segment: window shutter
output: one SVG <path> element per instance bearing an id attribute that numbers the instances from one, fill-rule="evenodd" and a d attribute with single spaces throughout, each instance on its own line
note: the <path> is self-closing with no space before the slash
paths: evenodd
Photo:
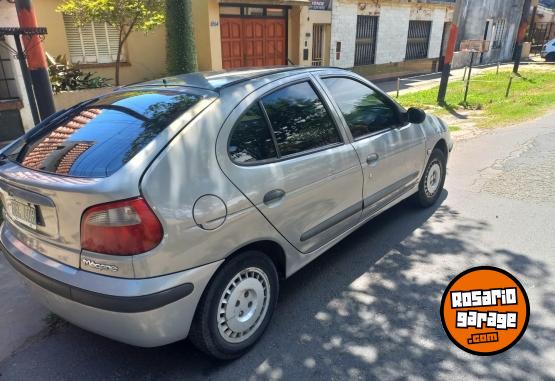
<path id="1" fill-rule="evenodd" d="M 70 56 L 73 63 L 109 63 L 117 61 L 117 53 L 119 42 L 119 33 L 118 29 L 105 23 L 91 23 L 78 27 L 75 22 L 73 16 L 63 15 Z M 122 55 L 122 61 L 125 61 L 125 53 L 123 50 Z"/>
<path id="2" fill-rule="evenodd" d="M 111 53 L 112 61 L 115 62 L 117 58 L 117 54 L 119 43 L 119 30 L 115 27 L 106 24 L 106 30 L 107 40 L 111 49 Z M 126 61 L 125 47 L 122 51 L 121 58 L 122 61 Z"/>
<path id="3" fill-rule="evenodd" d="M 64 14 L 63 16 L 64 24 L 71 62 L 74 63 L 85 63 L 85 54 L 81 40 L 81 35 L 78 28 L 75 24 L 72 17 L 68 15 Z"/>
<path id="4" fill-rule="evenodd" d="M 83 46 L 83 49 L 85 53 L 85 59 L 84 63 L 97 63 L 98 61 L 97 57 L 97 53 L 95 41 L 95 37 L 93 31 L 93 27 L 92 23 L 88 23 L 90 24 L 86 24 L 79 28 L 81 35 L 82 42 Z"/>
<path id="5" fill-rule="evenodd" d="M 105 24 L 95 23 L 94 26 L 94 30 L 96 43 L 97 55 L 98 63 L 107 63 L 112 62 L 111 52 L 110 50 L 110 46 L 108 42 Z"/>

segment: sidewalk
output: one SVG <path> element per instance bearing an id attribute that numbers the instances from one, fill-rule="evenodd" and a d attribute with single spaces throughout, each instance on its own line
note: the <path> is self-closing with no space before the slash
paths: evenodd
<path id="1" fill-rule="evenodd" d="M 43 331 L 48 325 L 45 319 L 48 315 L 47 309 L 32 299 L 27 289 L 23 285 L 21 280 L 13 269 L 7 262 L 3 254 L 0 254 L 0 294 L 0 300 L 2 307 L 0 311 L 0 361 L 8 356 L 15 350 L 25 344 L 27 340 Z"/>
<path id="2" fill-rule="evenodd" d="M 439 85 L 441 77 L 441 72 L 433 73 L 409 77 L 400 79 L 400 94 L 404 94 L 417 91 L 429 89 Z M 379 88 L 395 96 L 397 87 L 397 79 L 392 80 L 378 81 L 374 82 Z M 492 70 L 496 70 L 497 64 L 476 66 L 472 68 L 472 77 L 485 71 Z M 451 71 L 450 81 L 457 80 L 462 81 L 465 70 L 466 69 L 463 68 L 459 69 L 455 69 Z M 500 64 L 500 70 L 512 69 L 513 63 Z"/>

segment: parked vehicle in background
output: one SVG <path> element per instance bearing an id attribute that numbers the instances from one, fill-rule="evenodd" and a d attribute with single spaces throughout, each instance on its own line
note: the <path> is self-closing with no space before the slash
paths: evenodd
<path id="1" fill-rule="evenodd" d="M 555 39 L 548 41 L 543 47 L 540 54 L 542 58 L 543 58 L 548 62 L 555 62 Z"/>
<path id="2" fill-rule="evenodd" d="M 189 74 L 125 87 L 52 116 L 3 151 L 0 169 L 0 193 L 7 212 L 0 236 L 3 253 L 28 284 L 34 295 L 56 314 L 81 327 L 122 342 L 145 347 L 159 346 L 189 337 L 196 346 L 215 357 L 229 359 L 241 355 L 259 339 L 269 322 L 277 302 L 280 280 L 289 277 L 373 217 L 410 196 L 425 208 L 437 202 L 444 184 L 447 159 L 453 145 L 446 124 L 416 108 L 407 111 L 365 79 L 342 69 L 289 67 Z"/>

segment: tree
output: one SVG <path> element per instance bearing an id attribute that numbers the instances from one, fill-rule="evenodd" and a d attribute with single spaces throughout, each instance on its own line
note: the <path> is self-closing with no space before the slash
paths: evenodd
<path id="1" fill-rule="evenodd" d="M 133 30 L 138 30 L 148 32 L 165 21 L 164 6 L 164 0 L 64 0 L 57 8 L 58 12 L 64 13 L 74 17 L 78 25 L 82 25 L 86 23 L 93 22 L 106 23 L 118 29 L 119 33 L 119 43 L 116 62 L 115 75 L 115 84 L 117 87 L 120 83 L 120 71 L 122 50 L 125 42 Z"/>
<path id="2" fill-rule="evenodd" d="M 167 68 L 168 74 L 173 75 L 187 73 L 197 71 L 197 63 L 192 14 L 192 0 L 166 0 L 166 12 L 167 18 L 166 22 L 167 38 Z"/>

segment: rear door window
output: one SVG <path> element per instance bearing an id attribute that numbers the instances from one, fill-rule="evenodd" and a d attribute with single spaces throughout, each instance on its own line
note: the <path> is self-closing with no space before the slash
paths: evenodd
<path id="1" fill-rule="evenodd" d="M 280 89 L 264 97 L 262 101 L 273 129 L 280 156 L 292 155 L 330 145 L 341 143 L 341 137 L 327 110 L 311 85 L 307 82 L 303 82 Z"/>
<path id="2" fill-rule="evenodd" d="M 277 154 L 270 130 L 268 125 L 258 103 L 250 108 L 240 119 L 238 123 L 233 129 L 229 143 L 228 150 L 231 157 L 236 163 L 251 163 L 276 158 Z"/>
<path id="3" fill-rule="evenodd" d="M 201 99 L 201 95 L 189 94 L 182 91 L 160 90 L 137 90 L 110 94 L 72 112 L 60 122 L 46 127 L 43 132 L 30 139 L 20 152 L 16 161 L 25 167 L 51 173 L 81 177 L 106 177 L 111 175 L 131 159 L 169 125 Z"/>

